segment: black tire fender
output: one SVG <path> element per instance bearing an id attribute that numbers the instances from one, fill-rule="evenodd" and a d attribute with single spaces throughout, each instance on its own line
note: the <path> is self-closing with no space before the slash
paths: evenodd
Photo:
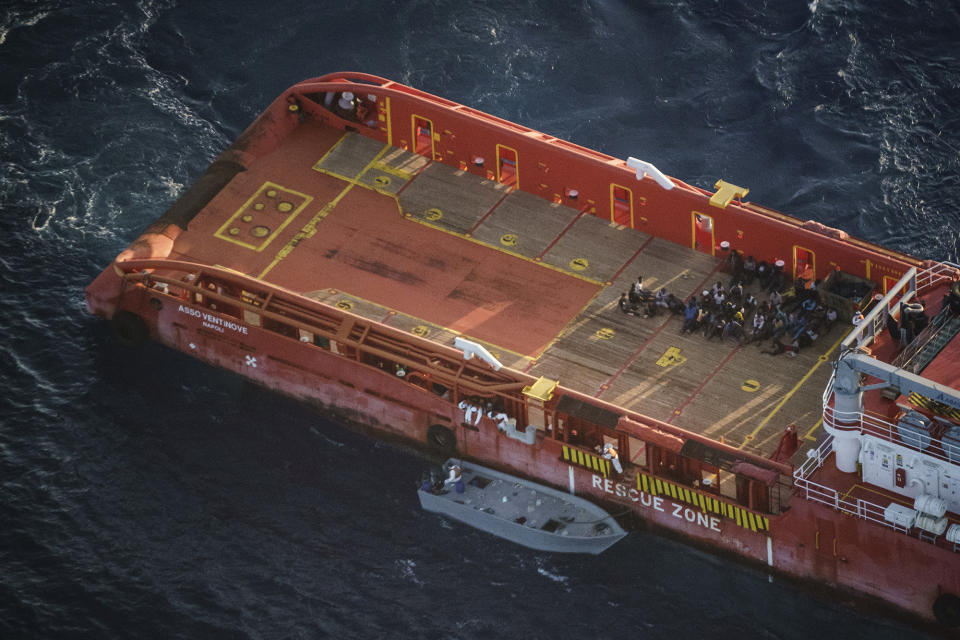
<path id="1" fill-rule="evenodd" d="M 456 448 L 456 435 L 447 427 L 435 424 L 428 427 L 426 439 L 428 445 L 436 451 L 446 454 L 452 453 Z"/>
<path id="2" fill-rule="evenodd" d="M 111 319 L 111 326 L 116 339 L 122 344 L 126 346 L 137 346 L 141 344 L 145 341 L 149 334 L 147 326 L 143 319 L 138 315 L 132 312 L 125 310 L 120 310 L 115 312 Z"/>
<path id="3" fill-rule="evenodd" d="M 933 607 L 933 612 L 935 617 L 938 622 L 950 628 L 954 628 L 960 626 L 960 597 L 950 593 L 941 593 L 934 602 Z"/>

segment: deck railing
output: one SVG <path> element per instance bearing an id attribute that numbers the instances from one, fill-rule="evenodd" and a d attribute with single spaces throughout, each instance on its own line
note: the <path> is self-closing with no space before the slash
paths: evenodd
<path id="1" fill-rule="evenodd" d="M 885 329 L 887 317 L 902 303 L 906 303 L 926 293 L 935 286 L 955 280 L 960 271 L 960 266 L 950 262 L 938 262 L 921 271 L 912 266 L 871 310 L 864 319 L 842 342 L 842 347 L 846 349 L 872 343 L 874 337 Z"/>
<path id="2" fill-rule="evenodd" d="M 825 403 L 823 409 L 823 424 L 834 431 L 851 432 L 869 435 L 953 464 L 946 454 L 945 444 L 931 433 L 928 447 L 922 449 L 916 445 L 902 439 L 898 435 L 897 425 L 882 418 L 860 412 L 848 412 L 838 411 Z"/>
<path id="3" fill-rule="evenodd" d="M 935 263 L 931 266 L 917 273 L 916 286 L 918 291 L 918 295 L 923 295 L 930 289 L 944 281 L 949 282 L 955 280 L 960 270 L 960 265 L 947 261 Z"/>
<path id="4" fill-rule="evenodd" d="M 833 509 L 852 516 L 896 529 L 906 534 L 906 529 L 898 527 L 884 519 L 884 508 L 867 500 L 861 499 L 849 499 L 840 495 L 837 489 L 813 482 L 809 479 L 823 464 L 832 453 L 833 436 L 828 436 L 818 448 L 809 452 L 807 460 L 794 472 L 794 489 L 802 495 L 805 499 L 823 504 Z"/>

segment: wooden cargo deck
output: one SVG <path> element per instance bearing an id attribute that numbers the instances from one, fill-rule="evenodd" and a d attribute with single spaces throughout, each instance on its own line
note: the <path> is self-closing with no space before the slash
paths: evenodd
<path id="1" fill-rule="evenodd" d="M 805 444 L 816 439 L 822 391 L 830 374 L 829 360 L 847 329 L 840 325 L 795 357 L 761 355 L 759 346 L 705 339 L 702 334 L 680 335 L 681 318 L 664 312 L 647 319 L 623 315 L 616 306 L 619 297 L 640 274 L 649 288 L 665 287 L 683 300 L 721 278 L 717 258 L 615 224 L 585 212 L 560 205 L 352 133 L 304 123 L 279 149 L 236 177 L 194 220 L 176 243 L 172 257 L 227 267 L 448 345 L 460 334 L 485 344 L 506 366 L 559 380 L 565 386 L 766 456 L 774 450 L 785 425 L 794 421 Z"/>

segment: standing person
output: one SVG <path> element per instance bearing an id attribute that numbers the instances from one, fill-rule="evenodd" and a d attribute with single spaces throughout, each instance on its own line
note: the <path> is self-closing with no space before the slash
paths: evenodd
<path id="1" fill-rule="evenodd" d="M 684 312 L 684 322 L 681 329 L 681 334 L 694 331 L 698 324 L 697 320 L 698 316 L 699 307 L 696 302 L 696 298 L 691 298 L 686 305 Z"/>
<path id="2" fill-rule="evenodd" d="M 456 493 L 461 494 L 465 492 L 465 486 L 462 477 L 462 471 L 460 466 L 452 463 L 449 467 L 449 474 L 444 483 L 445 487 L 452 485 L 455 489 Z"/>
<path id="3" fill-rule="evenodd" d="M 633 285 L 631 291 L 631 302 L 641 302 L 644 296 L 643 283 L 643 277 L 639 276 L 636 281 Z"/>
<path id="4" fill-rule="evenodd" d="M 864 320 L 864 316 L 860 310 L 857 310 L 853 316 L 851 321 L 855 329 L 859 329 Z M 862 346 L 864 339 L 864 335 L 862 331 L 857 337 L 857 347 Z"/>
<path id="5" fill-rule="evenodd" d="M 611 443 L 606 443 L 604 447 L 603 457 L 610 460 L 614 468 L 618 474 L 622 474 L 623 470 L 616 448 Z"/>

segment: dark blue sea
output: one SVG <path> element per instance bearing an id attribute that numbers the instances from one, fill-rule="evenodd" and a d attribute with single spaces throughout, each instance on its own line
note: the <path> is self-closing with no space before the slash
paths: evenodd
<path id="1" fill-rule="evenodd" d="M 84 287 L 186 188 L 277 94 L 296 81 L 333 71 L 358 70 L 385 76 L 621 158 L 637 156 L 690 183 L 710 189 L 718 177 L 748 187 L 755 202 L 923 257 L 957 261 L 960 253 L 960 16 L 953 2 L 904 0 L 478 1 L 474 0 L 311 2 L 300 0 L 6 1 L 0 10 L 0 539 L 0 638 L 771 638 L 778 639 L 927 637 L 910 622 L 797 586 L 662 537 L 637 532 L 598 558 L 549 555 L 510 545 L 420 510 L 413 486 L 427 462 L 418 452 L 355 433 L 315 412 L 155 345 L 130 351 L 114 343 L 105 324 L 84 312 Z"/>

